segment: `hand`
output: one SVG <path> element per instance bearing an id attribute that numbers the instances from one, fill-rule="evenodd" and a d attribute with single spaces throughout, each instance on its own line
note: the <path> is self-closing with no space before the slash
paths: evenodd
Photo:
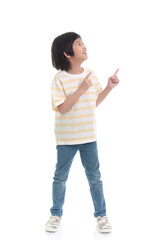
<path id="1" fill-rule="evenodd" d="M 91 71 L 84 79 L 81 85 L 80 84 L 80 89 L 84 92 L 88 90 L 88 87 L 89 89 L 92 85 L 92 83 L 90 79 L 88 79 L 89 77 L 92 73 Z"/>
<path id="2" fill-rule="evenodd" d="M 120 80 L 117 78 L 117 74 L 119 70 L 119 67 L 114 74 L 114 75 L 108 78 L 108 84 L 107 86 L 109 89 L 113 89 L 116 85 L 117 87 L 117 83 L 118 84 Z"/>

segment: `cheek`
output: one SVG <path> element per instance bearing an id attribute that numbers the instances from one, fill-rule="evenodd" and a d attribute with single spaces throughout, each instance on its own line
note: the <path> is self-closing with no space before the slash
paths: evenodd
<path id="1" fill-rule="evenodd" d="M 74 55 L 76 57 L 80 56 L 82 52 L 82 49 L 80 47 L 76 46 L 77 47 L 73 47 Z"/>
<path id="2" fill-rule="evenodd" d="M 73 48 L 74 54 L 75 57 L 78 53 L 78 49 L 75 45 Z"/>

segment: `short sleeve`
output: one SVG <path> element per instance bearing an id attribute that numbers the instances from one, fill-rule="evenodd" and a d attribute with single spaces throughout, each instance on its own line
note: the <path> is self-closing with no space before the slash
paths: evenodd
<path id="1" fill-rule="evenodd" d="M 52 110 L 56 110 L 58 105 L 62 104 L 66 99 L 66 97 L 64 91 L 63 86 L 59 79 L 58 78 L 54 78 L 54 79 L 51 85 L 51 89 L 52 105 Z"/>
<path id="2" fill-rule="evenodd" d="M 98 98 L 98 94 L 102 91 L 102 87 L 96 74 L 95 73 L 94 71 L 95 80 L 95 84 L 96 94 Z"/>

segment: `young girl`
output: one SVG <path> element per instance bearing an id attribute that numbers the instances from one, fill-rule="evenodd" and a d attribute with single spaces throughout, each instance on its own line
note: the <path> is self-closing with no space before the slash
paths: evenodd
<path id="1" fill-rule="evenodd" d="M 105 98 L 109 93 L 119 82 L 117 76 L 118 68 L 113 76 L 108 79 L 108 83 L 105 89 L 103 91 L 94 71 L 90 69 L 81 67 L 81 64 L 88 58 L 87 54 L 87 50 L 82 40 L 81 36 L 73 32 L 67 32 L 54 39 L 51 50 L 53 67 L 60 71 L 56 74 L 52 83 L 52 105 L 55 112 L 55 134 L 56 138 L 57 160 L 55 172 L 54 171 L 52 194 L 53 192 L 53 205 L 50 210 L 51 212 L 51 216 L 45 226 L 45 231 L 56 232 L 60 224 L 61 217 L 63 214 L 63 206 L 65 197 L 66 183 L 71 165 L 75 155 L 79 149 L 82 164 L 85 169 L 86 176 L 90 187 L 90 191 L 95 211 L 94 216 L 97 220 L 97 228 L 99 232 L 104 233 L 111 232 L 111 227 L 106 214 L 106 207 L 99 167 L 98 151 L 97 146 L 96 132 L 95 109 Z"/>

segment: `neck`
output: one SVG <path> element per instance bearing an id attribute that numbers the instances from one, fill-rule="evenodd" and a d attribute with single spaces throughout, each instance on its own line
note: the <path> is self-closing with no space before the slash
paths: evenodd
<path id="1" fill-rule="evenodd" d="M 82 68 L 80 64 L 73 64 L 72 62 L 71 66 L 71 70 L 70 68 L 67 72 L 71 74 L 79 74 L 83 73 L 84 69 L 83 66 Z"/>

